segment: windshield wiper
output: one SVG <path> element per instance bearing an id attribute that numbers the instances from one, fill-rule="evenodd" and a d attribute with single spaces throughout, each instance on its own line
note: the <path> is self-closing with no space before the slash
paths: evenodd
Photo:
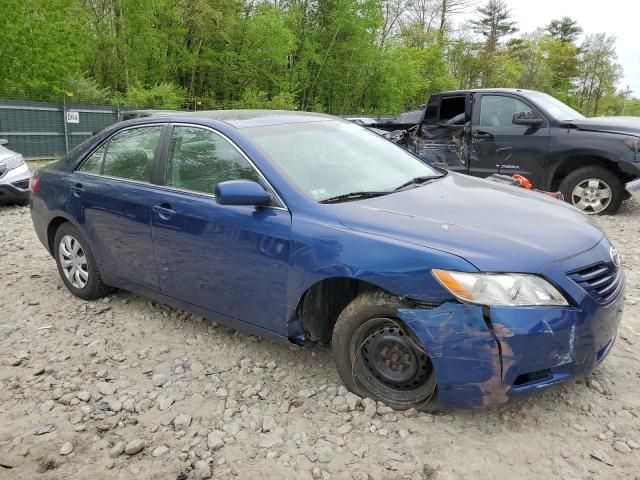
<path id="1" fill-rule="evenodd" d="M 377 197 L 385 195 L 392 192 L 386 191 L 361 191 L 359 192 L 354 192 L 343 194 L 325 199 L 319 202 L 324 204 L 335 203 L 346 201 Z"/>
<path id="2" fill-rule="evenodd" d="M 422 176 L 416 177 L 402 184 L 394 189 L 394 191 L 401 190 L 412 185 L 420 185 L 425 183 L 431 180 L 441 178 L 445 175 L 427 176 Z"/>

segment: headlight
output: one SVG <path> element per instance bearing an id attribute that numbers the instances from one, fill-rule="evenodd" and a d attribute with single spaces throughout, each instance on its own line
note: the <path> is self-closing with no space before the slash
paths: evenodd
<path id="1" fill-rule="evenodd" d="M 524 306 L 544 305 L 567 306 L 568 302 L 558 290 L 545 280 L 535 275 L 521 274 L 497 274 L 467 273 L 434 269 L 432 272 L 436 279 L 450 292 L 461 301 L 487 305 Z"/>
<path id="2" fill-rule="evenodd" d="M 24 160 L 21 154 L 17 154 L 8 158 L 2 159 L 0 159 L 0 163 L 5 164 L 6 170 L 7 171 L 17 167 L 23 164 Z"/>

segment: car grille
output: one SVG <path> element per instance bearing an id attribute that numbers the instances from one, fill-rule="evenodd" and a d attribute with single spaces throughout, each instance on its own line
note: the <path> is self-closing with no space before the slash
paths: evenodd
<path id="1" fill-rule="evenodd" d="M 20 189 L 25 190 L 29 188 L 29 179 L 27 179 L 18 181 L 12 183 L 15 187 Z"/>
<path id="2" fill-rule="evenodd" d="M 624 281 L 622 269 L 618 268 L 613 268 L 600 261 L 599 263 L 569 273 L 570 278 L 581 287 L 593 298 L 601 303 L 607 303 L 616 298 L 624 286 Z"/>

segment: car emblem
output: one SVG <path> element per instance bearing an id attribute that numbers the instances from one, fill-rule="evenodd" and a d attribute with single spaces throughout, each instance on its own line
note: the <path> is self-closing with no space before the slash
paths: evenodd
<path id="1" fill-rule="evenodd" d="M 620 258 L 616 250 L 613 246 L 611 246 L 609 251 L 612 262 L 615 267 L 618 268 L 620 267 Z"/>

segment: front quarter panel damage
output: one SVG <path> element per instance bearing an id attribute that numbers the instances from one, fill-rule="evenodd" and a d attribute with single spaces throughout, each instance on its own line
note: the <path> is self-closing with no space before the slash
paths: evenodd
<path id="1" fill-rule="evenodd" d="M 398 311 L 399 318 L 409 326 L 422 343 L 431 357 L 437 377 L 439 402 L 445 408 L 473 408 L 488 407 L 502 404 L 508 401 L 508 387 L 502 383 L 502 371 L 510 365 L 503 365 L 501 357 L 512 358 L 510 352 L 503 352 L 489 321 L 485 317 L 482 306 L 448 302 L 436 308 L 430 309 L 402 309 Z M 509 336 L 501 326 L 500 336 Z"/>

